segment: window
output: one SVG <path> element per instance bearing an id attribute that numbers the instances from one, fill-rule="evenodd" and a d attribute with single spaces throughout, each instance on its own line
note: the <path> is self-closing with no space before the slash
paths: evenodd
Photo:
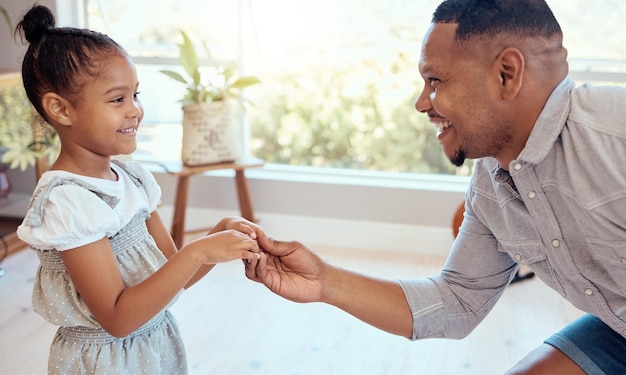
<path id="1" fill-rule="evenodd" d="M 179 122 L 181 114 L 177 101 L 182 95 L 182 87 L 157 72 L 163 68 L 173 69 L 177 64 L 178 28 L 182 27 L 200 40 L 207 41 L 215 58 L 238 61 L 243 72 L 259 76 L 263 83 L 247 91 L 247 98 L 253 105 L 248 107 L 245 126 L 250 152 L 272 163 L 391 172 L 468 175 L 472 166 L 454 168 L 444 157 L 434 135 L 434 130 L 424 116 L 416 113 L 412 105 L 423 85 L 416 69 L 421 39 L 439 0 L 410 1 L 406 0 L 249 0 L 227 1 L 203 0 L 165 0 L 157 2 L 149 0 L 84 0 L 88 27 L 106 32 L 128 49 L 138 64 L 147 122 Z M 563 29 L 573 78 L 582 81 L 621 83 L 626 82 L 626 45 L 622 42 L 626 9 L 620 0 L 608 0 L 592 3 L 582 0 L 547 0 Z"/>

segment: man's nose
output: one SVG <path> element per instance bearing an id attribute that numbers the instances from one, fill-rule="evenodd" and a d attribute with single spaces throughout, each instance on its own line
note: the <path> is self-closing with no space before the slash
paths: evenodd
<path id="1" fill-rule="evenodd" d="M 420 94 L 417 99 L 415 103 L 415 108 L 418 112 L 425 113 L 432 108 L 432 105 L 430 95 L 430 91 L 425 87 Z"/>

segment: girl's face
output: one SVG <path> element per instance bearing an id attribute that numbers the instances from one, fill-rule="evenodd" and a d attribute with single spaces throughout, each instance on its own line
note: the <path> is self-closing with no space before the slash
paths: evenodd
<path id="1" fill-rule="evenodd" d="M 136 135 L 138 127 L 143 117 L 143 108 L 138 98 L 138 81 L 135 66 L 128 56 L 120 53 L 105 56 L 102 60 L 100 70 L 92 81 L 84 83 L 82 90 L 75 98 L 71 114 L 72 130 L 68 133 L 69 141 L 91 153 L 104 156 L 110 156 L 133 153 L 136 148 Z M 64 142 L 68 141 L 67 136 Z"/>

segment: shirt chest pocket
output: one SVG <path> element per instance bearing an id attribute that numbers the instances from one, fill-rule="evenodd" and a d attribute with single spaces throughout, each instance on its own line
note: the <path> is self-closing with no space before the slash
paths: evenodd
<path id="1" fill-rule="evenodd" d="M 550 265 L 543 246 L 540 242 L 518 241 L 500 241 L 498 250 L 502 252 L 506 252 L 515 262 L 529 267 L 538 277 L 550 287 L 562 295 L 564 295 L 564 290 L 559 282 L 554 269 Z"/>

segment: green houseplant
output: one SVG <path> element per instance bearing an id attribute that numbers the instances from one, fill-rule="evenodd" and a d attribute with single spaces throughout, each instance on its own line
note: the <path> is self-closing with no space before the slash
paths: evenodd
<path id="1" fill-rule="evenodd" d="M 18 168 L 25 171 L 28 166 L 37 166 L 41 161 L 45 164 L 53 162 L 56 158 L 60 149 L 60 143 L 57 133 L 36 112 L 28 100 L 24 91 L 19 73 L 7 73 L 0 76 L 0 146 L 3 150 L 1 162 L 9 164 L 9 168 Z"/>
<path id="2" fill-rule="evenodd" d="M 22 118 L 11 118 L 10 116 L 0 119 L 0 144 L 4 149 L 1 161 L 8 164 L 10 168 L 18 168 L 23 171 L 30 166 L 34 166 L 38 169 L 45 168 L 56 160 L 60 150 L 60 141 L 56 132 L 37 114 L 34 111 Z M 36 170 L 39 176 L 43 171 Z"/>
<path id="3" fill-rule="evenodd" d="M 214 73 L 207 78 L 203 76 L 200 70 L 200 60 L 198 54 L 194 45 L 188 34 L 184 31 L 180 30 L 183 41 L 179 46 L 179 61 L 184 70 L 187 75 L 187 78 L 175 71 L 169 70 L 161 70 L 160 72 L 185 85 L 186 93 L 181 101 L 183 106 L 196 103 L 207 103 L 221 101 L 230 98 L 238 98 L 238 91 L 250 86 L 260 83 L 259 79 L 253 76 L 237 77 L 235 75 L 238 66 L 232 61 L 227 62 L 225 66 L 218 64 L 212 57 L 206 43 L 203 43 L 205 53 L 209 61 L 209 67 Z"/>
<path id="4" fill-rule="evenodd" d="M 252 76 L 236 77 L 237 65 L 232 61 L 224 64 L 220 64 L 213 60 L 207 45 L 203 42 L 204 50 L 209 62 L 208 66 L 201 67 L 199 56 L 191 39 L 185 31 L 180 30 L 183 42 L 179 46 L 179 61 L 187 77 L 175 71 L 169 70 L 160 70 L 163 74 L 185 85 L 185 95 L 181 100 L 183 113 L 182 130 L 183 135 L 181 154 L 183 163 L 187 165 L 197 165 L 231 161 L 238 159 L 240 152 L 240 142 L 232 116 L 230 103 L 231 99 L 240 99 L 240 90 L 253 85 L 260 83 L 259 78 Z M 206 70 L 201 72 L 202 67 Z"/>
<path id="5" fill-rule="evenodd" d="M 18 168 L 23 171 L 30 166 L 36 166 L 38 176 L 42 172 L 45 166 L 55 160 L 60 150 L 60 142 L 56 133 L 36 112 L 28 100 L 21 81 L 21 75 L 17 72 L 8 72 L 0 74 L 0 148 L 2 152 L 1 162 L 9 164 L 9 168 Z M 13 32 L 12 22 L 6 9 L 0 6 L 0 12 L 9 30 L 9 34 Z"/>

